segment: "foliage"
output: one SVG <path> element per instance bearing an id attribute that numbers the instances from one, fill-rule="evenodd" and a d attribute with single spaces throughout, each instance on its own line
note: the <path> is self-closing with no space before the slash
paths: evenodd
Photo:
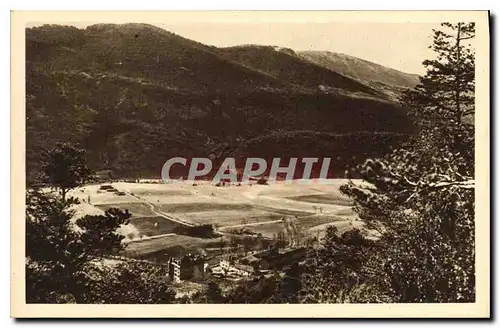
<path id="1" fill-rule="evenodd" d="M 249 281 L 244 281 L 240 283 L 234 288 L 227 293 L 226 297 L 227 303 L 236 304 L 247 304 L 280 303 L 276 296 L 279 289 L 279 279 L 274 275 L 270 277 L 259 276 Z"/>
<path id="2" fill-rule="evenodd" d="M 429 47 L 437 54 L 437 58 L 433 60 L 426 60 L 422 63 L 427 69 L 426 75 L 422 77 L 419 85 L 413 90 L 408 91 L 402 101 L 407 106 L 420 124 L 436 126 L 440 122 L 445 125 L 452 124 L 460 124 L 466 116 L 474 114 L 475 65 L 474 60 L 475 55 L 470 42 L 474 38 L 475 24 L 459 22 L 455 24 L 447 23 L 441 24 L 443 30 L 433 30 L 433 44 Z"/>
<path id="3" fill-rule="evenodd" d="M 111 267 L 93 267 L 96 278 L 91 280 L 90 284 L 92 292 L 92 303 L 119 304 L 166 304 L 173 303 L 175 299 L 175 293 L 171 288 L 166 275 L 166 269 L 152 264 L 136 263 L 132 263 L 123 262 Z"/>
<path id="4" fill-rule="evenodd" d="M 75 218 L 73 207 L 79 203 L 73 198 L 64 199 L 53 194 L 31 189 L 26 194 L 26 301 L 30 303 L 170 303 L 174 296 L 171 292 L 164 273 L 155 267 L 132 263 L 123 263 L 109 267 L 105 265 L 105 258 L 117 254 L 122 248 L 122 236 L 116 233 L 117 228 L 127 223 L 130 215 L 115 208 L 108 209 L 104 214 Z"/>
<path id="5" fill-rule="evenodd" d="M 473 302 L 475 295 L 474 259 L 474 128 L 462 120 L 466 116 L 474 113 L 473 102 L 474 68 L 472 51 L 461 42 L 473 37 L 474 25 L 460 23 L 453 25 L 444 22 L 443 28 L 451 29 L 455 34 L 447 34 L 441 31 L 434 31 L 434 43 L 432 47 L 438 54 L 438 60 L 423 62 L 429 69 L 418 87 L 403 98 L 405 106 L 410 107 L 419 130 L 409 143 L 385 157 L 366 161 L 359 171 L 366 183 L 360 184 L 350 183 L 341 190 L 355 200 L 357 213 L 372 228 L 378 229 L 383 235 L 382 241 L 385 246 L 382 268 L 378 274 L 382 277 L 380 284 L 396 302 Z"/>
<path id="6" fill-rule="evenodd" d="M 227 299 L 223 294 L 222 290 L 218 283 L 214 281 L 209 281 L 206 288 L 204 290 L 197 292 L 193 295 L 183 297 L 180 301 L 180 303 L 189 304 L 195 303 L 198 304 L 221 304 L 227 302 Z"/>
<path id="7" fill-rule="evenodd" d="M 44 181 L 51 186 L 59 189 L 63 200 L 66 198 L 67 191 L 78 186 L 82 185 L 92 179 L 91 170 L 87 167 L 84 150 L 75 147 L 66 143 L 59 143 L 54 149 L 48 152 L 46 160 L 43 166 Z"/>
<path id="8" fill-rule="evenodd" d="M 377 289 L 378 272 L 380 265 L 379 261 L 374 255 L 378 253 L 378 243 L 365 238 L 358 229 L 350 230 L 339 236 L 337 228 L 332 226 L 327 229 L 326 234 L 319 248 L 311 248 L 303 267 L 305 271 L 302 280 L 304 285 L 301 291 L 300 302 L 305 303 L 364 303 L 387 302 L 389 298 Z"/>

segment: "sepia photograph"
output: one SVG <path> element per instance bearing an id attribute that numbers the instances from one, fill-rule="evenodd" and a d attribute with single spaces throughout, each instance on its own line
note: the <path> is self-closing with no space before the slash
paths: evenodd
<path id="1" fill-rule="evenodd" d="M 177 317 L 490 317 L 489 111 L 489 12 L 407 12 L 127 12 L 12 12 L 12 22 L 12 251 L 12 315 L 23 317 L 67 316 Z"/>

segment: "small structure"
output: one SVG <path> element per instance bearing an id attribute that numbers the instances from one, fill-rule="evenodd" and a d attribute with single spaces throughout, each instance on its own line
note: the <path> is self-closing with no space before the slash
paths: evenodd
<path id="1" fill-rule="evenodd" d="M 248 277 L 254 274 L 254 267 L 250 265 L 246 265 L 241 263 L 235 262 L 231 262 L 227 260 L 223 259 L 224 260 L 220 260 L 219 264 L 211 269 L 212 273 L 218 276 L 230 278 L 235 278 Z"/>
<path id="2" fill-rule="evenodd" d="M 168 270 L 170 279 L 175 283 L 182 282 L 180 281 L 203 279 L 204 275 L 205 277 L 206 270 L 208 266 L 206 262 L 204 257 L 190 254 L 188 254 L 181 257 L 171 257 L 168 262 Z"/>
<path id="3" fill-rule="evenodd" d="M 98 191 L 99 192 L 109 192 L 118 193 L 119 191 L 110 184 L 105 184 L 101 185 Z"/>
<path id="4" fill-rule="evenodd" d="M 219 265 L 222 270 L 227 272 L 229 269 L 230 268 L 230 264 L 228 260 L 220 260 L 220 261 Z"/>
<path id="5" fill-rule="evenodd" d="M 169 259 L 168 266 L 168 274 L 171 279 L 174 283 L 179 283 L 181 280 L 181 260 L 173 257 Z"/>
<path id="6" fill-rule="evenodd" d="M 233 265 L 235 266 L 230 267 L 229 274 L 235 274 L 239 276 L 243 276 L 247 277 L 253 274 L 254 272 L 254 268 L 251 266 L 237 263 Z"/>

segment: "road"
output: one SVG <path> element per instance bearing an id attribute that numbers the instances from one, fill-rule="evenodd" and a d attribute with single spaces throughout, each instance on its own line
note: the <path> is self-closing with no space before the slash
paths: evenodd
<path id="1" fill-rule="evenodd" d="M 194 227 L 194 224 L 173 217 L 169 215 L 162 211 L 156 209 L 156 207 L 151 203 L 145 200 L 138 196 L 134 195 L 129 191 L 125 191 L 130 195 L 136 198 L 142 202 L 143 203 L 149 206 L 151 211 L 157 215 L 164 218 L 169 220 L 186 226 L 193 227 Z"/>

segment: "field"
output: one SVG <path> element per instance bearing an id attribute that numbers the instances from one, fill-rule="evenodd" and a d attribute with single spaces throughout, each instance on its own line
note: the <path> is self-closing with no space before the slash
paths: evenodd
<path id="1" fill-rule="evenodd" d="M 105 210 L 112 207 L 121 209 L 122 210 L 129 210 L 132 218 L 143 217 L 151 217 L 158 216 L 151 209 L 147 204 L 141 203 L 119 203 L 115 204 L 111 203 L 112 204 L 100 204 L 94 205 L 98 208 Z"/>
<path id="2" fill-rule="evenodd" d="M 316 195 L 311 195 L 297 196 L 289 197 L 289 199 L 298 201 L 314 203 L 315 204 L 329 204 L 349 206 L 352 202 L 350 200 L 337 197 L 333 195 L 327 194 L 314 194 Z"/>
<path id="3" fill-rule="evenodd" d="M 144 217 L 134 218 L 130 219 L 130 224 L 140 231 L 143 236 L 152 236 L 173 233 L 176 231 L 175 228 L 181 225 L 180 224 L 169 220 L 167 220 L 159 216 L 154 217 Z"/>
<path id="4" fill-rule="evenodd" d="M 322 216 L 316 215 L 312 216 L 300 218 L 296 221 L 296 226 L 298 230 L 309 235 L 314 236 L 316 235 L 310 232 L 313 232 L 317 234 L 317 230 L 311 229 L 321 225 L 325 230 L 327 225 L 334 224 L 341 222 L 351 222 L 342 217 Z M 283 223 L 281 222 L 271 223 L 271 224 L 251 226 L 246 228 L 248 230 L 254 233 L 259 233 L 266 237 L 270 238 L 274 237 L 277 233 L 281 231 L 286 231 Z"/>
<path id="5" fill-rule="evenodd" d="M 228 234 L 237 231 L 260 234 L 265 238 L 271 238 L 281 231 L 286 232 L 282 218 L 294 218 L 296 226 L 300 231 L 316 236 L 321 235 L 328 225 L 336 225 L 343 231 L 355 227 L 362 227 L 351 207 L 351 202 L 339 192 L 339 187 L 347 181 L 338 179 L 324 183 L 314 180 L 308 183 L 293 181 L 292 183 L 280 182 L 268 185 L 251 185 L 220 187 L 213 186 L 210 182 L 199 182 L 195 185 L 189 182 L 161 183 L 129 183 L 121 182 L 113 183 L 113 187 L 126 193 L 121 196 L 112 193 L 98 192 L 99 185 L 91 185 L 72 191 L 72 195 L 87 203 L 84 208 L 88 211 L 92 207 L 102 211 L 114 207 L 131 212 L 130 223 L 119 230 L 126 236 L 127 247 L 125 252 L 128 256 L 139 257 L 147 257 L 174 253 L 180 250 L 191 250 L 220 247 L 221 241 L 227 243 Z M 220 238 L 201 238 L 179 234 L 178 227 L 193 227 L 202 224 L 212 224 L 217 232 L 227 235 Z"/>
<path id="6" fill-rule="evenodd" d="M 166 262 L 170 257 L 188 253 L 197 254 L 206 254 L 205 249 L 218 249 L 221 242 L 221 238 L 206 239 L 174 234 L 168 234 L 170 235 L 161 236 L 157 238 L 141 240 L 133 242 L 127 244 L 122 254 L 124 256 L 134 258 L 146 259 L 161 262 Z"/>

